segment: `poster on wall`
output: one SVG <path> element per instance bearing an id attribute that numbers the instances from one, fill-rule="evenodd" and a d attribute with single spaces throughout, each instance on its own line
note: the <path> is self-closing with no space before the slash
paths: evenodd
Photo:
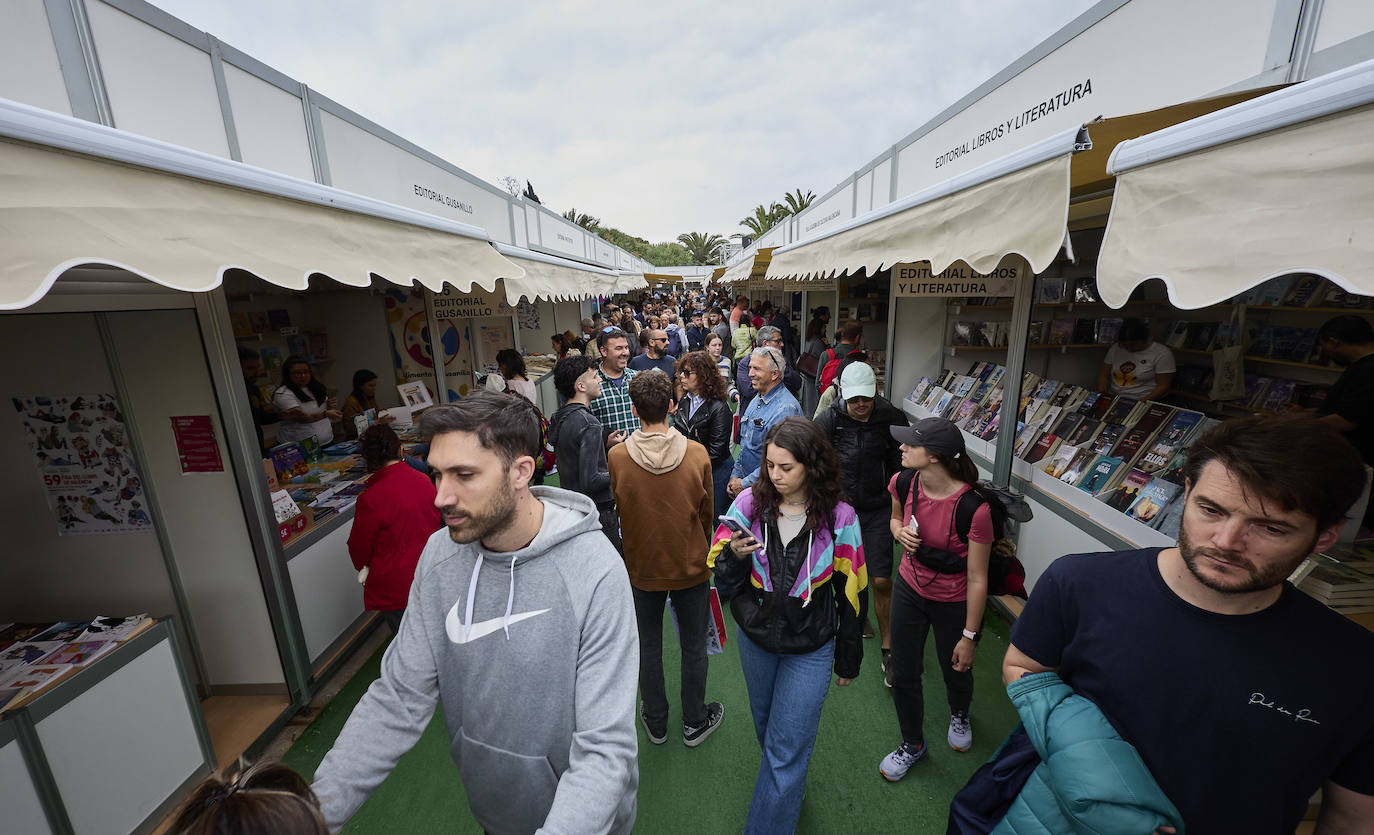
<path id="1" fill-rule="evenodd" d="M 188 416 L 174 416 L 170 418 L 182 473 L 222 472 L 224 468 L 210 415 L 190 415 Z"/>
<path id="2" fill-rule="evenodd" d="M 89 395 L 16 397 L 12 399 L 37 466 L 49 504 L 57 522 L 59 535 L 83 535 L 151 532 L 152 526 L 142 485 L 128 442 L 124 419 L 116 397 L 110 393 Z"/>
<path id="3" fill-rule="evenodd" d="M 523 331 L 539 331 L 541 324 L 540 312 L 536 303 L 524 300 L 517 303 L 516 312 L 519 329 Z"/>

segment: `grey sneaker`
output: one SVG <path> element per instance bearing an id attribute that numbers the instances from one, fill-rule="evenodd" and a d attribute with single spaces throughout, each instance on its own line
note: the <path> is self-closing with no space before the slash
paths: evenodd
<path id="1" fill-rule="evenodd" d="M 906 774 L 912 765 L 926 758 L 928 751 L 924 743 L 915 748 L 904 742 L 895 750 L 884 757 L 880 764 L 880 774 L 890 782 L 900 781 Z"/>
<path id="2" fill-rule="evenodd" d="M 966 752 L 971 748 L 973 741 L 969 711 L 954 711 L 951 715 L 947 738 L 949 746 L 955 751 Z"/>
<path id="3" fill-rule="evenodd" d="M 721 702 L 711 702 L 706 707 L 706 718 L 704 724 L 695 727 L 684 724 L 683 729 L 684 744 L 688 747 L 695 747 L 701 744 L 722 723 L 724 710 Z"/>
<path id="4" fill-rule="evenodd" d="M 665 743 L 667 739 L 667 730 L 666 725 L 661 728 L 654 728 L 641 710 L 640 715 L 640 720 L 650 741 L 654 744 L 661 745 Z"/>

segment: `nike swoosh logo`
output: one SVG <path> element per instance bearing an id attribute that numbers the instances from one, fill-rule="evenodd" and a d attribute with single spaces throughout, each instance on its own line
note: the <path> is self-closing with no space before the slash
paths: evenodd
<path id="1" fill-rule="evenodd" d="M 473 623 L 468 627 L 466 637 L 464 633 L 464 625 L 459 614 L 460 598 L 449 611 L 446 618 L 445 626 L 448 637 L 453 642 L 460 645 L 471 642 L 503 629 L 506 620 L 503 616 Z M 546 608 L 541 610 L 512 614 L 508 622 L 512 624 L 535 617 L 551 610 Z"/>

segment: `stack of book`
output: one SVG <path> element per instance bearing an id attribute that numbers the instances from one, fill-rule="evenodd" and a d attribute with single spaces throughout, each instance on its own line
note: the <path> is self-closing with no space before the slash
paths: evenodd
<path id="1" fill-rule="evenodd" d="M 989 362 L 974 363 L 966 375 L 947 370 L 935 378 L 925 377 L 917 385 L 907 399 L 936 415 L 952 420 L 963 430 L 986 440 L 995 440 L 1000 426 L 1000 411 L 1002 402 L 1004 366 Z"/>
<path id="2" fill-rule="evenodd" d="M 121 642 L 140 632 L 153 623 L 145 614 L 128 617 L 98 617 L 90 621 L 67 621 L 46 624 L 0 623 L 0 711 L 17 707 L 39 692 L 112 650 Z"/>
<path id="3" fill-rule="evenodd" d="M 1344 614 L 1358 614 L 1374 612 L 1374 545 L 1358 544 L 1329 549 L 1324 554 L 1311 556 L 1290 579 L 1301 590 L 1331 608 Z"/>
<path id="4" fill-rule="evenodd" d="M 1348 293 L 1337 285 L 1319 276 L 1308 274 L 1296 274 L 1275 278 L 1237 296 L 1231 301 L 1252 306 L 1303 307 L 1357 309 L 1368 309 L 1371 305 L 1371 298 Z"/>

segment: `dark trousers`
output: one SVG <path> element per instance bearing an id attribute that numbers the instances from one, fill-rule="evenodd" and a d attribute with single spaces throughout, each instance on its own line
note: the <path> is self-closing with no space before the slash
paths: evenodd
<path id="1" fill-rule="evenodd" d="M 681 660 L 681 701 L 683 724 L 696 727 L 705 723 L 705 689 L 708 665 L 707 646 L 707 627 L 709 615 L 709 582 L 704 582 L 689 588 L 669 591 L 647 591 L 632 587 L 639 633 L 640 661 L 639 679 L 645 719 L 654 728 L 664 727 L 669 713 L 663 669 L 663 627 L 665 602 L 670 598 L 677 617 Z"/>
<path id="2" fill-rule="evenodd" d="M 967 711 L 972 703 L 973 676 L 971 671 L 956 672 L 952 666 L 953 651 L 965 628 L 967 606 L 965 601 L 939 602 L 923 598 L 907 584 L 898 571 L 894 571 L 890 619 L 891 637 L 892 693 L 903 741 L 913 746 L 923 744 L 923 695 L 922 680 L 924 649 L 928 631 L 934 630 L 937 657 L 944 679 L 949 707 L 953 711 Z"/>
<path id="3" fill-rule="evenodd" d="M 617 551 L 623 556 L 624 552 L 620 532 L 620 525 L 616 508 L 612 506 L 608 509 L 599 509 L 598 514 L 603 533 Z"/>
<path id="4" fill-rule="evenodd" d="M 403 608 L 399 610 L 383 610 L 381 613 L 385 622 L 392 631 L 393 636 L 399 633 L 400 624 L 405 611 Z"/>
<path id="5" fill-rule="evenodd" d="M 716 517 L 724 515 L 731 505 L 732 500 L 727 491 L 728 484 L 734 463 L 733 457 L 726 457 L 712 467 L 714 513 Z M 713 531 L 717 523 L 713 519 L 712 524 Z"/>

